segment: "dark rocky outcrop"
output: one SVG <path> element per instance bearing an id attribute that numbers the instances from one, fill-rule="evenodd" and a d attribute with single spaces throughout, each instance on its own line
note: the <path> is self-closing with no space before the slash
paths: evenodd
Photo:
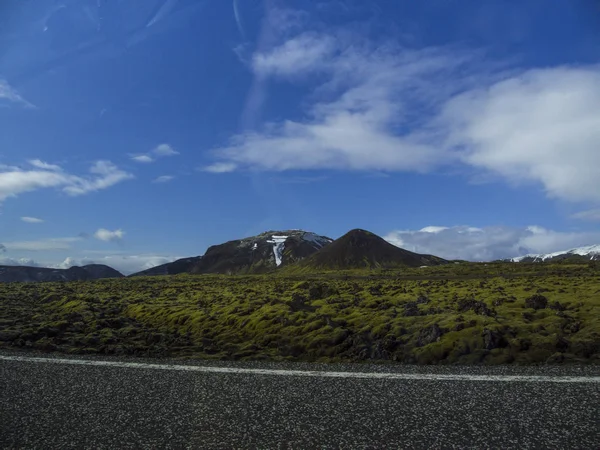
<path id="1" fill-rule="evenodd" d="M 548 304 L 548 301 L 546 297 L 540 294 L 534 294 L 526 299 L 525 302 L 525 307 L 530 308 L 537 310 L 546 308 Z"/>
<path id="2" fill-rule="evenodd" d="M 424 346 L 430 344 L 439 340 L 443 334 L 442 329 L 436 324 L 427 327 L 421 330 L 417 339 L 417 346 L 419 347 Z"/>

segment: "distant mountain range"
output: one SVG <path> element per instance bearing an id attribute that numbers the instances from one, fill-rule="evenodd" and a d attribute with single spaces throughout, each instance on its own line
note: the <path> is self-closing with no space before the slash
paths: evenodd
<path id="1" fill-rule="evenodd" d="M 414 253 L 391 244 L 380 237 L 366 230 L 354 229 L 336 240 L 304 230 L 268 231 L 255 236 L 230 241 L 209 247 L 204 255 L 184 258 L 129 275 L 136 276 L 173 275 L 184 273 L 195 274 L 245 274 L 264 273 L 279 270 L 291 273 L 318 270 L 333 270 L 391 268 L 433 266 L 450 262 L 437 256 Z M 120 272 L 106 265 L 92 264 L 80 267 L 76 266 L 66 269 L 60 269 L 18 266 L 0 266 L 0 282 L 72 281 L 124 277 Z M 600 260 L 600 245 L 547 254 L 534 254 L 503 260 L 507 262 L 542 262 L 571 261 L 580 262 Z"/>
<path id="2" fill-rule="evenodd" d="M 83 266 L 74 266 L 68 269 L 62 269 L 44 268 L 24 266 L 0 266 L 0 282 L 39 282 L 62 281 L 92 280 L 103 278 L 120 278 L 124 275 L 109 266 L 97 264 L 91 264 Z"/>
<path id="3" fill-rule="evenodd" d="M 592 246 L 582 247 L 568 250 L 545 254 L 530 254 L 523 256 L 512 258 L 505 261 L 510 262 L 525 262 L 529 263 L 536 262 L 551 262 L 564 261 L 566 260 L 575 262 L 600 260 L 600 245 L 596 245 Z"/>

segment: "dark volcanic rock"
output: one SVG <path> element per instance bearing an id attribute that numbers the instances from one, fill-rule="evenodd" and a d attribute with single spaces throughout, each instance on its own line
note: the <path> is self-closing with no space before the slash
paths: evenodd
<path id="1" fill-rule="evenodd" d="M 502 348 L 506 347 L 507 343 L 502 334 L 498 331 L 485 328 L 482 334 L 484 341 L 484 347 L 486 350 L 490 350 L 498 348 Z"/>
<path id="2" fill-rule="evenodd" d="M 417 346 L 421 347 L 437 341 L 443 334 L 443 332 L 437 324 L 435 324 L 421 330 L 418 337 L 417 342 Z"/>
<path id="3" fill-rule="evenodd" d="M 418 307 L 416 302 L 409 302 L 404 305 L 404 310 L 402 315 L 406 317 L 412 317 L 421 315 L 421 313 Z"/>
<path id="4" fill-rule="evenodd" d="M 464 299 L 459 301 L 458 306 L 458 310 L 461 312 L 465 312 L 471 310 L 477 314 L 487 316 L 491 316 L 495 315 L 495 311 L 491 310 L 484 302 L 473 299 Z"/>
<path id="5" fill-rule="evenodd" d="M 528 308 L 532 308 L 536 310 L 543 309 L 547 308 L 548 302 L 548 301 L 546 297 L 542 295 L 538 294 L 534 294 L 526 299 L 525 302 L 525 306 Z"/>

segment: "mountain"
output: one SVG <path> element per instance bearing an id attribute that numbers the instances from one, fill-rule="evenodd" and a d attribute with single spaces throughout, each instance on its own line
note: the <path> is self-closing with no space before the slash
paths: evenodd
<path id="1" fill-rule="evenodd" d="M 130 276 L 146 276 L 169 275 L 174 275 L 182 273 L 189 273 L 194 265 L 198 263 L 202 257 L 198 256 L 196 257 L 192 257 L 184 258 L 157 266 L 129 275 Z"/>
<path id="2" fill-rule="evenodd" d="M 39 282 L 62 281 L 92 280 L 103 278 L 115 278 L 124 277 L 121 273 L 106 265 L 94 264 L 83 266 L 74 266 L 68 269 L 62 269 L 44 268 L 24 266 L 0 266 L 0 282 Z"/>
<path id="3" fill-rule="evenodd" d="M 509 259 L 508 262 L 548 262 L 567 261 L 580 262 L 600 260 L 600 244 L 591 246 L 576 248 L 569 250 L 546 254 L 530 254 L 523 256 Z"/>
<path id="4" fill-rule="evenodd" d="M 402 249 L 391 244 L 380 237 L 366 230 L 356 229 L 349 232 L 315 254 L 301 262 L 298 266 L 307 268 L 336 270 L 341 269 L 368 268 L 415 267 L 445 264 L 449 262 L 436 256 L 418 254 Z"/>
<path id="5" fill-rule="evenodd" d="M 303 260 L 331 243 L 333 239 L 302 230 L 288 230 L 286 231 L 270 231 L 254 236 L 242 239 L 230 241 L 209 247 L 203 256 L 182 259 L 130 275 L 130 276 L 161 275 L 184 273 L 202 274 L 211 273 L 241 274 L 246 273 L 262 273 Z"/>

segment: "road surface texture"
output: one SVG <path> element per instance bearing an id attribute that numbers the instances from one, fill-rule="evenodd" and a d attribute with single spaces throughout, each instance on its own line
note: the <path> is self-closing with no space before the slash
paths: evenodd
<path id="1" fill-rule="evenodd" d="M 530 368 L 516 367 L 427 367 L 388 365 L 322 365 L 279 363 L 249 363 L 95 358 L 8 352 L 0 353 L 0 448 L 223 448 L 372 449 L 395 448 L 493 448 L 600 449 L 600 370 L 599 366 Z"/>

